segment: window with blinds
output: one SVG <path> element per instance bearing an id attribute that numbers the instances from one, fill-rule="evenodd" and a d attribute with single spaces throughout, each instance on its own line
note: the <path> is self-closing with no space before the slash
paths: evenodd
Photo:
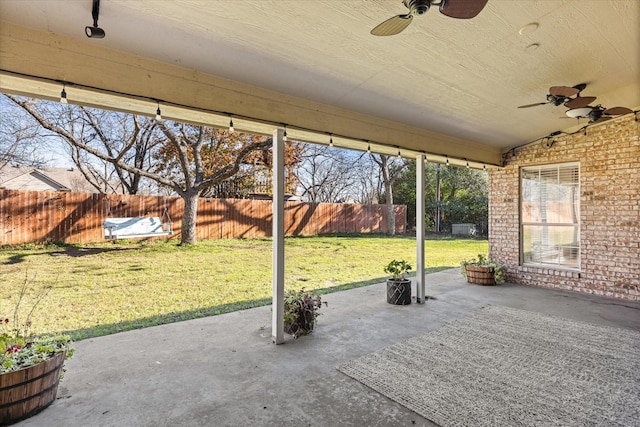
<path id="1" fill-rule="evenodd" d="M 549 165 L 521 168 L 521 256 L 524 264 L 532 264 L 548 266 L 560 266 L 564 268 L 579 269 L 580 251 L 579 220 L 580 215 L 579 194 L 579 164 L 565 164 Z"/>

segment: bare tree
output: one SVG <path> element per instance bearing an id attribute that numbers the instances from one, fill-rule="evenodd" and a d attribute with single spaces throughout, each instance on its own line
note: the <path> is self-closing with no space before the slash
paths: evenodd
<path id="1" fill-rule="evenodd" d="M 346 150 L 311 144 L 303 144 L 300 163 L 295 171 L 296 176 L 302 189 L 302 194 L 311 202 L 325 202 L 330 203 L 343 202 L 347 200 L 355 200 L 354 196 L 357 194 L 358 175 L 355 167 L 362 155 L 355 157 Z"/>
<path id="2" fill-rule="evenodd" d="M 67 145 L 67 153 L 80 172 L 95 191 L 102 193 L 112 193 L 119 192 L 131 194 L 139 194 L 143 176 L 136 172 L 126 171 L 116 164 L 92 155 L 88 151 L 83 149 L 83 145 L 89 146 L 114 158 L 116 153 L 122 153 L 122 161 L 139 169 L 147 169 L 153 166 L 149 163 L 152 151 L 162 140 L 157 137 L 161 135 L 156 129 L 155 121 L 144 117 L 128 114 L 23 98 L 5 95 L 10 100 L 37 121 L 28 123 L 23 120 L 22 129 L 37 128 L 42 140 L 54 138 L 58 141 L 62 140 Z"/>
<path id="3" fill-rule="evenodd" d="M 391 236 L 396 234 L 395 213 L 393 203 L 393 184 L 402 174 L 405 168 L 409 165 L 409 161 L 385 155 L 380 154 L 378 155 L 371 155 L 374 162 L 378 165 L 380 170 L 385 193 L 385 199 L 388 215 L 388 229 L 387 234 Z"/>
<path id="4" fill-rule="evenodd" d="M 130 174 L 150 179 L 164 186 L 172 188 L 186 202 L 182 222 L 181 245 L 196 244 L 196 224 L 198 200 L 204 190 L 235 175 L 246 157 L 255 150 L 266 150 L 273 144 L 270 137 L 248 137 L 238 133 L 228 139 L 229 143 L 215 157 L 209 156 L 203 159 L 202 152 L 205 145 L 209 146 L 216 137 L 213 128 L 175 123 L 173 127 L 162 121 L 152 121 L 163 135 L 161 147 L 167 152 L 157 157 L 164 162 L 162 166 L 156 164 L 149 167 L 141 167 L 145 162 L 140 160 L 137 143 L 142 140 L 137 137 L 124 141 L 113 138 L 111 127 L 104 127 L 102 122 L 97 118 L 88 117 L 80 122 L 65 121 L 58 115 L 52 118 L 42 113 L 34 101 L 6 95 L 14 102 L 25 110 L 44 128 L 64 139 L 70 146 L 84 154 L 88 153 L 108 163 L 121 170 L 120 176 Z M 80 138 L 74 131 L 73 126 L 81 126 Z M 168 170 L 180 172 L 177 174 L 167 174 Z M 213 166 L 209 167 L 206 161 L 210 161 Z M 90 133 L 84 132 L 88 126 Z M 101 144 L 93 144 L 97 139 Z M 149 141 L 155 139 L 149 136 Z M 131 181 L 132 187 L 136 181 Z"/>
<path id="5" fill-rule="evenodd" d="M 78 107 L 81 112 L 74 117 L 69 117 L 71 125 L 81 128 L 84 142 L 97 148 L 115 159 L 117 153 L 122 153 L 122 160 L 137 169 L 148 170 L 155 166 L 152 162 L 152 154 L 159 145 L 164 142 L 157 131 L 156 121 L 146 117 L 123 113 Z M 76 144 L 70 144 L 72 159 L 79 169 L 85 176 L 99 191 L 103 188 L 105 193 L 109 191 L 116 192 L 120 191 L 130 194 L 139 194 L 143 177 L 139 173 L 125 170 L 116 163 L 106 161 L 102 159 L 102 168 L 95 167 L 93 162 L 87 162 L 87 152 Z"/>
<path id="6" fill-rule="evenodd" d="M 372 156 L 367 155 L 360 158 L 359 161 L 353 164 L 353 170 L 356 176 L 355 195 L 355 199 L 357 203 L 366 204 L 377 204 L 381 198 L 383 191 L 383 182 L 379 166 L 373 161 Z"/>
<path id="7" fill-rule="evenodd" d="M 41 143 L 43 139 L 39 132 L 41 128 L 31 123 L 26 122 L 23 112 L 20 110 L 12 109 L 7 99 L 3 97 L 0 101 L 2 104 L 2 114 L 0 114 L 0 170 L 9 165 L 16 165 L 40 167 L 45 166 L 46 160 L 38 154 L 37 143 Z"/>

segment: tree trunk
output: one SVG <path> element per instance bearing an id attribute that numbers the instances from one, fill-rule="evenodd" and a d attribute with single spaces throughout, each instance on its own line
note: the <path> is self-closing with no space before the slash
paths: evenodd
<path id="1" fill-rule="evenodd" d="M 393 202 L 392 183 L 388 181 L 385 184 L 386 200 L 386 204 L 388 216 L 388 220 L 387 222 L 388 226 L 387 235 L 390 236 L 394 236 L 396 233 L 396 219 L 394 207 Z"/>
<path id="2" fill-rule="evenodd" d="M 196 244 L 196 221 L 200 192 L 192 189 L 189 189 L 184 196 L 184 201 L 185 205 L 182 220 L 181 241 L 180 245 L 191 245 Z"/>

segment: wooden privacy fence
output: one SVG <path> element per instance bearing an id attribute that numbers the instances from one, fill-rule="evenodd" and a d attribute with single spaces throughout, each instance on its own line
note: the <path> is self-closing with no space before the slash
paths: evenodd
<path id="1" fill-rule="evenodd" d="M 111 217 L 160 217 L 163 222 L 172 221 L 173 235 L 165 238 L 179 238 L 184 204 L 180 197 L 148 196 L 7 190 L 0 190 L 0 245 L 52 242 L 81 243 L 104 241 L 104 219 Z M 368 205 L 321 203 L 285 202 L 285 235 L 312 235 L 334 233 L 385 233 L 387 229 L 387 213 L 385 205 Z M 271 236 L 272 201 L 266 200 L 231 199 L 199 199 L 196 233 L 198 240 L 226 238 L 257 238 Z M 402 234 L 406 228 L 406 206 L 395 205 L 396 231 Z"/>

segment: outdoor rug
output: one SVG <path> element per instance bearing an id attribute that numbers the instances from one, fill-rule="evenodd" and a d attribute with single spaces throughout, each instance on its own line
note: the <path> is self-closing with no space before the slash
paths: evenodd
<path id="1" fill-rule="evenodd" d="M 596 325 L 500 306 L 488 306 L 429 333 L 350 361 L 338 367 L 340 371 L 441 426 L 640 426 L 640 332 Z"/>

